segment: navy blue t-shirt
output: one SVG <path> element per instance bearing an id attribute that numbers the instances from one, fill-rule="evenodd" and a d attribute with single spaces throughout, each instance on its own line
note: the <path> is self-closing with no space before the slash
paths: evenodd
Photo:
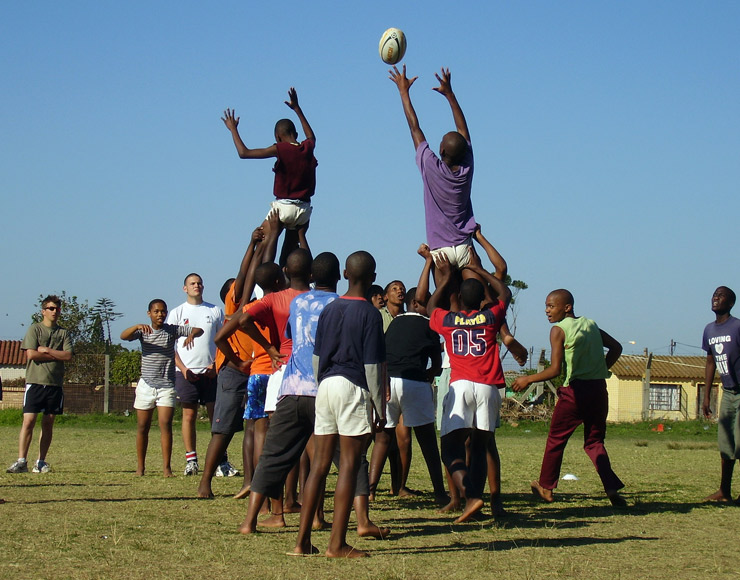
<path id="1" fill-rule="evenodd" d="M 378 310 L 363 298 L 340 297 L 326 306 L 320 315 L 315 340 L 314 355 L 319 357 L 318 382 L 333 376 L 343 376 L 354 384 L 368 390 L 365 372 L 365 365 L 373 365 L 385 362 L 385 347 L 381 316 Z"/>
<path id="2" fill-rule="evenodd" d="M 716 365 L 716 369 L 720 376 L 723 388 L 732 391 L 740 391 L 740 384 L 737 379 L 740 375 L 740 320 L 731 316 L 721 324 L 714 322 L 708 324 L 705 328 L 702 343 L 702 349 L 713 355 Z"/>

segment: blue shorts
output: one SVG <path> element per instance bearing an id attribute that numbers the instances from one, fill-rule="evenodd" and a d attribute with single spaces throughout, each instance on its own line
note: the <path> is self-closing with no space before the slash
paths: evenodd
<path id="1" fill-rule="evenodd" d="M 250 375 L 247 385 L 247 399 L 245 408 L 243 418 L 247 420 L 254 420 L 266 418 L 268 416 L 265 410 L 265 403 L 267 387 L 268 382 L 271 375 L 258 374 L 260 375 Z"/>

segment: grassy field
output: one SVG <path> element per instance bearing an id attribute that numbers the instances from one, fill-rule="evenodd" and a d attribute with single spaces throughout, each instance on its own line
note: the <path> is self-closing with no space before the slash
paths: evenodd
<path id="1" fill-rule="evenodd" d="M 715 426 L 701 423 L 667 423 L 663 434 L 653 430 L 657 424 L 610 425 L 607 444 L 615 470 L 626 483 L 627 510 L 614 510 L 604 497 L 594 470 L 580 446 L 580 432 L 576 433 L 566 453 L 562 472 L 576 474 L 578 481 L 561 481 L 554 504 L 534 503 L 528 484 L 538 473 L 547 424 L 505 425 L 497 435 L 503 463 L 503 481 L 508 517 L 453 525 L 450 517 L 436 515 L 431 493 L 412 499 L 397 499 L 385 493 L 389 477 L 384 475 L 378 500 L 370 506 L 372 519 L 393 529 L 390 540 L 380 541 L 358 539 L 351 521 L 348 542 L 371 551 L 373 557 L 359 561 L 330 561 L 324 558 L 291 558 L 284 555 L 294 544 L 299 515 L 287 515 L 287 528 L 246 537 L 235 532 L 245 513 L 246 502 L 232 499 L 242 478 L 214 479 L 215 500 L 194 500 L 197 480 L 180 475 L 167 481 L 159 476 L 160 454 L 156 427 L 150 445 L 149 476 L 135 478 L 134 417 L 67 419 L 58 426 L 49 459 L 54 471 L 48 474 L 0 474 L 0 513 L 4 522 L 0 539 L 0 576 L 4 578 L 235 578 L 359 578 L 368 579 L 493 578 L 533 579 L 548 578 L 614 579 L 625 578 L 737 578 L 736 547 L 740 508 L 703 504 L 700 500 L 718 487 L 719 467 Z M 0 441 L 7 466 L 15 459 L 19 420 L 5 411 L 0 414 Z M 430 490 L 417 447 L 410 484 L 413 489 Z M 181 473 L 182 443 L 175 437 L 175 465 Z M 329 532 L 317 532 L 313 543 L 325 549 Z M 199 433 L 199 449 L 204 453 L 209 434 L 205 426 Z M 240 454 L 237 442 L 232 446 L 234 459 Z"/>

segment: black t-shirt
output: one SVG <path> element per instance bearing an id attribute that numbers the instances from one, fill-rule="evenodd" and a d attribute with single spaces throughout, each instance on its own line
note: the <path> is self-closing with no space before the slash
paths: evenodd
<path id="1" fill-rule="evenodd" d="M 405 313 L 394 318 L 387 330 L 385 335 L 388 376 L 419 381 L 428 381 L 426 370 L 429 359 L 436 353 L 440 353 L 440 336 L 429 328 L 429 318 L 413 313 Z"/>

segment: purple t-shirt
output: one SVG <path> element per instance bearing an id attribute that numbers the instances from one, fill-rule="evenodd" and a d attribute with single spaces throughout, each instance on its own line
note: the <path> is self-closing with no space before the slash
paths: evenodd
<path id="1" fill-rule="evenodd" d="M 713 356 L 716 364 L 716 369 L 720 376 L 723 388 L 727 390 L 736 391 L 740 390 L 740 348 L 740 320 L 731 315 L 726 321 L 720 324 L 713 322 L 708 324 L 705 328 L 702 343 L 702 348 Z"/>
<path id="2" fill-rule="evenodd" d="M 473 234 L 476 224 L 473 213 L 471 198 L 473 171 L 473 157 L 472 148 L 469 142 L 467 152 L 458 169 L 455 173 L 431 151 L 428 142 L 424 141 L 419 144 L 416 154 L 416 162 L 421 173 L 423 184 L 427 243 L 432 250 L 462 244 Z"/>

